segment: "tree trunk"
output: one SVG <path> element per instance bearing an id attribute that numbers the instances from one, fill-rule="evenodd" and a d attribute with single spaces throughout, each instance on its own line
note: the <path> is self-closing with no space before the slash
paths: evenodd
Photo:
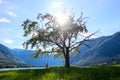
<path id="1" fill-rule="evenodd" d="M 70 67 L 70 58 L 69 53 L 69 49 L 66 50 L 65 61 L 65 67 Z"/>

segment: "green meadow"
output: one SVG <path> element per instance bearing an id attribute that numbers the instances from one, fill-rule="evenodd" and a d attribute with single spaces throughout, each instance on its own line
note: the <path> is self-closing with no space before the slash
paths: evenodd
<path id="1" fill-rule="evenodd" d="M 120 80 L 120 67 L 118 66 L 100 66 L 98 67 L 96 66 L 94 67 L 79 68 L 75 67 L 68 68 L 60 67 L 55 67 L 48 69 L 39 69 L 25 70 L 21 70 L 5 71 L 1 71 L 0 74 L 0 80 Z"/>

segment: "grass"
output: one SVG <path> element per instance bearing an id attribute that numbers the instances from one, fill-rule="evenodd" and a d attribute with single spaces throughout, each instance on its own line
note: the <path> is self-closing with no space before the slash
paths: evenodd
<path id="1" fill-rule="evenodd" d="M 97 67 L 81 68 L 74 68 L 76 67 L 68 68 L 60 67 L 56 68 L 44 69 L 26 70 L 6 71 L 1 71 L 0 74 L 0 80 L 120 80 L 120 67 L 112 66 L 100 66 L 102 67 Z"/>

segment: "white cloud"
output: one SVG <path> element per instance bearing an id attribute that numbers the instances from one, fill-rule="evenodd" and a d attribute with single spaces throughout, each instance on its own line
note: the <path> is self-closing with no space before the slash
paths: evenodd
<path id="1" fill-rule="evenodd" d="M 16 14 L 10 11 L 10 12 L 7 13 L 11 16 L 14 16 L 15 18 Z"/>
<path id="2" fill-rule="evenodd" d="M 9 4 L 9 3 L 3 0 L 0 0 L 0 5 L 3 4 Z"/>
<path id="3" fill-rule="evenodd" d="M 50 8 L 53 9 L 55 9 L 63 5 L 63 3 L 61 2 L 53 2 Z"/>
<path id="4" fill-rule="evenodd" d="M 86 37 L 90 36 L 90 38 L 97 38 L 97 36 L 92 33 L 79 33 L 81 36 Z"/>
<path id="5" fill-rule="evenodd" d="M 7 44 L 12 44 L 13 42 L 13 40 L 9 39 L 5 39 L 3 42 Z"/>
<path id="6" fill-rule="evenodd" d="M 10 23 L 10 20 L 4 17 L 2 18 L 0 18 L 0 22 L 3 23 Z"/>
<path id="7" fill-rule="evenodd" d="M 0 0 L 0 4 L 2 4 L 2 2 L 4 1 Z"/>

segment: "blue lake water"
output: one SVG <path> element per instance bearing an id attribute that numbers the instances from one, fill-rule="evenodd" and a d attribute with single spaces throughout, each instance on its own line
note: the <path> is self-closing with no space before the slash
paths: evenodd
<path id="1" fill-rule="evenodd" d="M 15 70 L 22 70 L 35 69 L 45 69 L 45 67 L 32 67 L 30 68 L 1 68 L 0 71 L 4 71 Z"/>

